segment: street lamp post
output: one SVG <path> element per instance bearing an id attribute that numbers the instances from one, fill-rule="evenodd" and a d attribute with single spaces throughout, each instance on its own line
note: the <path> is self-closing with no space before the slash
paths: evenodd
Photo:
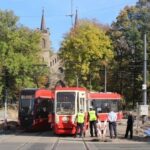
<path id="1" fill-rule="evenodd" d="M 132 105 L 134 108 L 135 104 L 135 67 L 136 63 L 135 56 L 135 47 L 136 46 L 132 47 L 131 51 L 132 55 L 132 60 L 133 58 L 132 63 Z"/>
<path id="2" fill-rule="evenodd" d="M 4 74 L 5 78 L 5 88 L 4 101 L 4 132 L 7 128 L 7 116 L 8 118 L 7 110 L 8 108 L 7 107 L 8 103 L 7 105 L 8 101 L 8 91 L 9 83 L 8 79 L 9 81 L 8 72 L 6 68 L 5 69 L 5 74 L 4 72 L 5 76 Z"/>
<path id="3" fill-rule="evenodd" d="M 146 32 L 144 35 L 144 66 L 143 64 L 144 71 L 143 69 L 144 73 L 144 82 L 142 86 L 143 94 L 143 104 L 146 105 L 147 103 L 147 45 L 146 36 Z"/>
<path id="4" fill-rule="evenodd" d="M 107 69 L 105 64 L 105 87 L 104 92 L 107 92 Z"/>
<path id="5" fill-rule="evenodd" d="M 76 85 L 78 88 L 79 84 L 79 78 L 77 74 L 76 76 Z"/>
<path id="6" fill-rule="evenodd" d="M 143 105 L 141 105 L 141 113 L 142 111 L 144 112 L 140 114 L 142 115 L 142 123 L 144 124 L 146 120 L 146 116 L 148 115 L 148 111 L 147 98 L 147 45 L 146 36 L 146 32 L 144 35 L 144 56 L 143 71 L 144 81 L 142 86 L 143 96 Z"/>
<path id="7" fill-rule="evenodd" d="M 7 105 L 8 91 L 6 86 L 5 88 L 5 96 L 4 109 L 4 131 L 7 127 Z"/>

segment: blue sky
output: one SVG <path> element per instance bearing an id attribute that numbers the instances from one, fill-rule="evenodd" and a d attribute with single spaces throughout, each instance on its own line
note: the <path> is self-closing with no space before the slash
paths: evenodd
<path id="1" fill-rule="evenodd" d="M 46 27 L 49 28 L 50 32 L 50 37 L 52 44 L 52 48 L 56 51 L 59 49 L 61 41 L 62 41 L 64 34 L 70 30 L 71 26 L 71 17 L 66 16 L 70 14 L 71 14 L 71 1 L 72 1 L 73 4 L 72 11 L 75 16 L 75 11 L 77 8 L 78 12 L 78 17 L 81 19 L 95 19 L 99 22 L 103 24 L 108 24 L 110 25 L 115 20 L 119 13 L 126 5 L 131 6 L 131 5 L 135 5 L 138 0 L 4 0 L 0 0 L 0 9 L 3 10 L 13 10 L 16 16 L 19 16 L 20 20 L 18 21 L 23 25 L 33 29 L 39 28 L 41 20 L 42 10 L 44 7 L 45 13 Z"/>

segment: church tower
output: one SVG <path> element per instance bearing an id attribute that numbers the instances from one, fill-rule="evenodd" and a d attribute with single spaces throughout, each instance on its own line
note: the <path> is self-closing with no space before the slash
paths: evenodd
<path id="1" fill-rule="evenodd" d="M 44 13 L 44 8 L 42 11 L 42 15 L 41 22 L 40 31 L 42 34 L 41 42 L 40 45 L 42 49 L 41 54 L 41 58 L 43 62 L 47 64 L 47 66 L 51 67 L 50 66 L 50 55 L 51 51 L 50 38 L 49 39 L 50 33 L 48 28 L 46 28 L 46 25 Z"/>
<path id="2" fill-rule="evenodd" d="M 44 13 L 44 8 L 42 11 L 42 15 L 40 29 L 37 30 L 42 34 L 40 35 L 42 35 L 40 44 L 41 48 L 41 52 L 40 54 L 43 64 L 46 64 L 49 68 L 49 84 L 50 82 L 49 87 L 50 88 L 52 89 L 56 87 L 55 86 L 59 84 L 64 85 L 63 81 L 64 77 L 62 65 L 62 61 L 59 58 L 58 54 L 53 52 L 52 54 L 51 46 L 50 37 L 50 33 L 48 28 L 46 28 L 46 25 Z"/>

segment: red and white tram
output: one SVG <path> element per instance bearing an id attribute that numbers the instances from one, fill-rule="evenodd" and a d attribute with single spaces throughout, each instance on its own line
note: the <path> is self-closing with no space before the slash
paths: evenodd
<path id="1" fill-rule="evenodd" d="M 84 109 L 83 110 L 86 114 L 87 110 L 87 92 L 85 88 L 79 87 L 57 87 L 55 90 L 55 105 L 54 109 L 55 109 L 54 129 L 54 133 L 57 134 L 75 134 L 76 130 L 76 125 L 75 120 L 76 116 L 80 109 Z"/>
<path id="2" fill-rule="evenodd" d="M 110 109 L 114 110 L 117 114 L 118 120 L 122 119 L 123 118 L 123 114 L 121 110 L 121 105 L 122 97 L 121 95 L 117 93 L 107 92 L 99 92 L 101 93 L 95 92 L 92 92 L 88 93 L 88 98 L 89 102 L 88 106 L 93 106 L 96 111 L 100 120 L 103 121 L 105 121 L 107 119 L 108 115 Z"/>

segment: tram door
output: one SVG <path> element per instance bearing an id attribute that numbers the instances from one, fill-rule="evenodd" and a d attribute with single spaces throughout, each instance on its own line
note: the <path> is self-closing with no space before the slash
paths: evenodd
<path id="1" fill-rule="evenodd" d="M 85 91 L 81 91 L 83 92 L 79 91 L 78 93 L 77 100 L 77 114 L 80 110 L 81 108 L 83 111 L 84 112 L 88 111 L 85 109 L 87 108 L 86 105 L 86 100 L 87 100 Z"/>

